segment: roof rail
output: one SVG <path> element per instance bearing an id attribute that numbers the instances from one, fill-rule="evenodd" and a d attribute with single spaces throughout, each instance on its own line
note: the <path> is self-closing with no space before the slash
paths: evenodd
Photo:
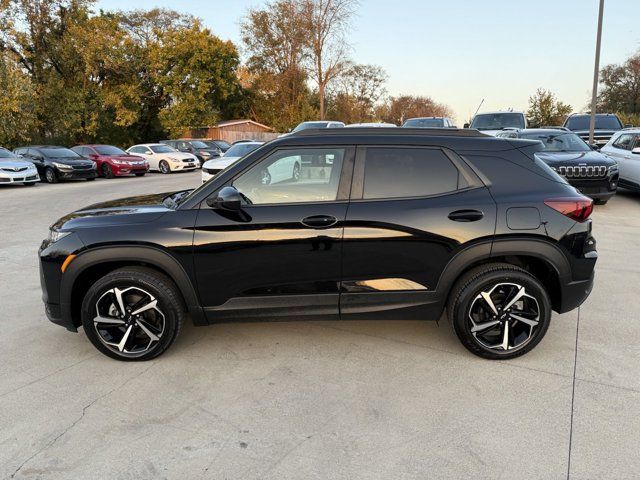
<path id="1" fill-rule="evenodd" d="M 410 135 L 417 136 L 442 136 L 475 137 L 490 137 L 475 129 L 441 128 L 393 128 L 359 127 L 353 127 L 351 128 L 337 128 L 307 129 L 291 134 L 295 136 L 332 136 L 365 135 L 388 136 L 406 136 Z"/>

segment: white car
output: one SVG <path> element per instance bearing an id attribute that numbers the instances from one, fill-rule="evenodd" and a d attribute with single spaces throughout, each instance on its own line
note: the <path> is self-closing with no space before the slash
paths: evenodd
<path id="1" fill-rule="evenodd" d="M 617 161 L 619 170 L 619 186 L 635 190 L 640 190 L 640 128 L 628 128 L 615 132 L 611 138 L 600 150 L 600 152 Z"/>
<path id="2" fill-rule="evenodd" d="M 129 154 L 136 155 L 145 158 L 149 164 L 149 171 L 158 171 L 165 174 L 177 171 L 195 170 L 199 165 L 199 161 L 196 156 L 190 153 L 180 152 L 167 145 L 156 143 L 151 144 L 143 144 L 135 145 L 126 150 Z"/>
<path id="3" fill-rule="evenodd" d="M 256 149 L 264 143 L 262 142 L 241 142 L 233 145 L 225 152 L 224 156 L 207 161 L 202 166 L 202 183 L 204 183 L 235 162 L 244 156 Z"/>
<path id="4" fill-rule="evenodd" d="M 487 135 L 495 136 L 503 130 L 511 128 L 520 129 L 524 129 L 528 127 L 527 118 L 523 112 L 507 111 L 499 111 L 495 112 L 484 112 L 475 115 L 470 125 L 465 123 L 463 128 L 469 128 L 476 129 Z"/>
<path id="5" fill-rule="evenodd" d="M 398 126 L 392 123 L 378 122 L 367 122 L 365 123 L 359 123 L 349 124 L 344 127 L 346 128 L 395 128 Z"/>
<path id="6" fill-rule="evenodd" d="M 19 156 L 14 154 L 8 150 L 0 147 L 0 185 L 16 183 L 21 183 L 26 186 L 31 186 L 40 181 L 40 178 L 36 167 L 32 162 L 24 160 Z"/>

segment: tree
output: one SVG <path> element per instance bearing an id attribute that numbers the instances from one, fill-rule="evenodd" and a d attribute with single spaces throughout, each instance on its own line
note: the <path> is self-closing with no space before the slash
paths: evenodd
<path id="1" fill-rule="evenodd" d="M 289 129 L 299 122 L 315 116 L 315 110 L 311 104 L 310 91 L 307 84 L 308 75 L 303 65 L 306 55 L 305 31 L 302 16 L 301 4 L 299 0 L 277 0 L 269 3 L 262 9 L 251 9 L 241 23 L 242 40 L 249 55 L 245 77 L 245 86 L 253 100 L 252 117 L 281 131 Z"/>
<path id="2" fill-rule="evenodd" d="M 36 118 L 31 100 L 34 92 L 29 78 L 15 61 L 6 54 L 0 52 L 0 90 L 2 94 L 0 98 L 0 145 L 10 148 L 18 146 L 31 140 L 30 134 L 35 130 Z"/>
<path id="3" fill-rule="evenodd" d="M 528 119 L 532 126 L 544 126 L 561 125 L 565 119 L 572 111 L 572 107 L 557 100 L 556 96 L 551 91 L 539 88 L 534 95 L 529 97 L 529 108 L 527 112 Z"/>
<path id="4" fill-rule="evenodd" d="M 601 70 L 600 77 L 600 82 L 602 85 L 598 100 L 599 110 L 609 112 L 619 112 L 627 114 L 640 114 L 640 51 L 632 56 L 623 65 L 607 65 Z"/>
<path id="5" fill-rule="evenodd" d="M 339 119 L 347 123 L 355 123 L 368 122 L 376 119 L 375 106 L 385 93 L 385 87 L 388 76 L 382 67 L 374 65 L 366 65 L 350 64 L 333 83 L 333 87 L 329 91 L 327 96 L 328 112 L 332 118 Z"/>
<path id="6" fill-rule="evenodd" d="M 302 16 L 304 29 L 307 33 L 305 38 L 309 54 L 309 60 L 311 76 L 318 86 L 319 109 L 320 119 L 325 119 L 325 94 L 328 84 L 339 75 L 345 67 L 347 63 L 348 44 L 346 40 L 346 31 L 358 5 L 358 0 L 302 0 Z"/>
<path id="7" fill-rule="evenodd" d="M 423 96 L 402 95 L 397 97 L 391 97 L 388 102 L 382 105 L 377 108 L 377 116 L 386 122 L 393 123 L 400 125 L 409 118 L 434 116 L 439 117 L 452 117 L 452 112 L 449 106 L 434 101 L 431 97 Z"/>

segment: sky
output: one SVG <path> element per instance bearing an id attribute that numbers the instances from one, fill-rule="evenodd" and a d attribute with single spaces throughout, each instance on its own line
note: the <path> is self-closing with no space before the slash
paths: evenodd
<path id="1" fill-rule="evenodd" d="M 352 45 L 351 57 L 356 63 L 381 65 L 389 76 L 387 87 L 388 95 L 410 94 L 428 96 L 451 107 L 459 127 L 471 117 L 483 98 L 482 111 L 510 109 L 526 111 L 529 97 L 539 88 L 549 89 L 576 111 L 585 110 L 590 100 L 594 63 L 598 7 L 598 0 L 360 0 L 360 6 L 352 24 L 349 39 Z M 240 45 L 239 22 L 248 9 L 265 5 L 265 0 L 183 0 L 179 2 L 162 0 L 98 0 L 97 7 L 106 10 L 126 10 L 136 8 L 166 7 L 200 17 L 215 35 Z M 640 29 L 637 12 L 640 0 L 605 0 L 600 66 L 621 62 L 640 49 Z"/>

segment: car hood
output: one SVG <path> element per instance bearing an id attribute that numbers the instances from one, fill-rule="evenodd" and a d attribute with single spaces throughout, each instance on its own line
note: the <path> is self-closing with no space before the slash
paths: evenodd
<path id="1" fill-rule="evenodd" d="M 542 151 L 535 154 L 539 159 L 551 166 L 586 165 L 613 165 L 617 162 L 607 157 L 599 152 L 590 150 L 591 151 L 575 152 L 550 152 Z"/>
<path id="2" fill-rule="evenodd" d="M 172 209 L 163 204 L 163 200 L 174 192 L 130 197 L 94 204 L 71 213 L 59 219 L 52 225 L 53 229 L 64 231 L 97 226 L 136 224 L 150 222 L 160 217 Z"/>
<path id="3" fill-rule="evenodd" d="M 243 157 L 229 157 L 225 156 L 214 159 L 208 161 L 203 164 L 203 168 L 216 169 L 222 169 L 226 168 L 238 160 Z"/>
<path id="4" fill-rule="evenodd" d="M 21 169 L 35 166 L 34 163 L 17 158 L 15 159 L 0 159 L 0 169 Z"/>
<path id="5" fill-rule="evenodd" d="M 501 129 L 497 129 L 499 130 L 479 130 L 481 133 L 492 136 L 496 136 L 496 135 L 504 130 Z"/>
<path id="6" fill-rule="evenodd" d="M 164 156 L 168 158 L 179 160 L 189 159 L 190 160 L 195 160 L 195 159 L 194 155 L 190 153 L 180 152 L 170 152 L 166 153 L 162 153 L 158 154 L 158 155 Z"/>
<path id="7" fill-rule="evenodd" d="M 112 159 L 124 161 L 135 162 L 142 161 L 146 160 L 142 157 L 133 155 L 106 155 L 102 157 L 105 159 Z"/>
<path id="8" fill-rule="evenodd" d="M 70 158 L 72 157 L 67 158 L 63 157 L 64 158 L 56 158 L 48 157 L 49 161 L 62 164 L 73 166 L 92 166 L 94 162 L 91 160 L 84 158 Z"/>

